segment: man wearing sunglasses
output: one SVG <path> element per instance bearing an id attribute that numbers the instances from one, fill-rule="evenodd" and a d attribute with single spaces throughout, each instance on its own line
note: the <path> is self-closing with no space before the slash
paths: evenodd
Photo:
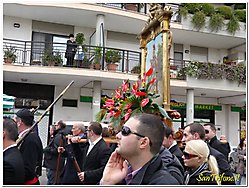
<path id="1" fill-rule="evenodd" d="M 217 138 L 216 133 L 216 129 L 215 125 L 211 123 L 206 123 L 208 124 L 204 124 L 205 134 L 205 138 L 207 142 L 208 142 L 210 146 L 222 153 L 226 158 L 227 162 L 228 160 L 228 155 L 230 151 L 230 148 L 225 147 L 225 145 L 220 142 Z"/>
<path id="2" fill-rule="evenodd" d="M 158 153 L 159 153 L 162 143 L 164 135 L 164 125 L 159 117 L 155 116 L 156 115 L 142 113 L 138 115 L 131 117 L 124 125 L 121 130 L 116 136 L 118 143 L 116 150 L 112 154 L 105 168 L 100 184 L 103 185 L 126 184 L 129 185 L 174 185 L 179 184 L 177 180 L 168 172 L 166 167 L 164 167 L 162 160 Z"/>
<path id="3" fill-rule="evenodd" d="M 221 181 L 221 184 L 224 185 L 235 185 L 235 180 L 234 182 L 233 174 L 231 170 L 230 166 L 227 161 L 225 157 L 222 153 L 208 145 L 209 146 L 210 154 L 211 155 L 212 155 L 216 158 L 218 165 L 219 171 L 219 175 L 225 177 L 223 176 L 227 177 L 227 180 L 225 181 Z M 205 130 L 203 126 L 201 124 L 197 123 L 193 123 L 189 124 L 184 127 L 184 131 L 182 141 L 183 145 L 186 146 L 186 142 L 190 141 L 191 140 L 204 140 L 205 142 Z"/>

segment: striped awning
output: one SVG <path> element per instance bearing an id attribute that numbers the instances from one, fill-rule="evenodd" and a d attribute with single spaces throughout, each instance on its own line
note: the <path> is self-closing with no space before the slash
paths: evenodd
<path id="1" fill-rule="evenodd" d="M 3 109 L 13 109 L 14 107 L 15 101 L 15 97 L 6 95 L 7 94 L 3 94 Z"/>

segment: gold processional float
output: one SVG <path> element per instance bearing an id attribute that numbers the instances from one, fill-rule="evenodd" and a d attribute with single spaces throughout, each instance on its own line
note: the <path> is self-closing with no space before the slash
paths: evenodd
<path id="1" fill-rule="evenodd" d="M 105 97 L 103 100 L 104 105 L 96 117 L 96 121 L 101 122 L 105 120 L 110 121 L 110 126 L 108 130 L 108 136 L 104 138 L 107 143 L 115 143 L 116 141 L 115 136 L 122 126 L 129 118 L 131 116 L 137 113 L 152 113 L 160 116 L 167 126 L 173 128 L 172 120 L 180 118 L 180 113 L 174 110 L 170 109 L 170 50 L 172 43 L 172 33 L 170 30 L 170 22 L 172 14 L 171 7 L 167 6 L 163 7 L 159 4 L 151 3 L 149 11 L 149 18 L 138 37 L 140 41 L 140 48 L 142 53 L 141 68 L 140 80 L 132 85 L 129 80 L 124 80 L 122 86 L 115 90 L 115 94 L 110 98 Z M 162 97 L 162 107 L 155 102 L 159 97 L 161 93 Z M 182 133 L 179 130 L 174 136 L 181 137 Z M 87 140 L 81 140 L 85 142 Z"/>

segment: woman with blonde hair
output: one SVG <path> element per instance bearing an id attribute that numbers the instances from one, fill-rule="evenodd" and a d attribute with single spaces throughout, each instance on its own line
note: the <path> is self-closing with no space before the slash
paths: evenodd
<path id="1" fill-rule="evenodd" d="M 187 185 L 215 185 L 219 184 L 219 171 L 218 167 L 217 162 L 214 156 L 210 155 L 210 152 L 208 147 L 206 143 L 202 140 L 191 140 L 186 143 L 186 145 L 185 149 L 183 153 L 184 164 L 187 168 L 187 170 L 185 173 L 184 183 Z"/>

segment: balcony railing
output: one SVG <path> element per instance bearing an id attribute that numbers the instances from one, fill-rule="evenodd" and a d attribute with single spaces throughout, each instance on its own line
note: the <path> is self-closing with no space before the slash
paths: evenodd
<path id="1" fill-rule="evenodd" d="M 8 49 L 13 48 L 16 56 L 14 64 L 18 65 L 31 66 L 49 66 L 48 57 L 54 56 L 58 63 L 54 65 L 58 66 L 66 66 L 66 60 L 65 56 L 66 48 L 66 43 L 51 43 L 31 41 L 23 41 L 17 40 L 3 39 L 3 54 Z M 121 56 L 121 60 L 116 64 L 118 64 L 117 71 L 119 72 L 130 73 L 133 68 L 140 65 L 141 59 L 141 53 L 139 52 L 128 50 L 103 47 L 98 47 L 101 48 L 101 59 L 98 61 L 101 66 L 101 70 L 107 70 L 107 64 L 105 60 L 105 55 L 108 50 L 114 50 L 119 52 Z M 96 58 L 95 54 L 95 50 L 97 46 L 84 45 L 85 52 L 77 51 L 74 60 L 72 67 L 77 68 L 92 68 L 94 64 Z"/>
<path id="2" fill-rule="evenodd" d="M 97 4 L 102 6 L 116 8 L 118 9 L 131 11 L 139 13 L 148 15 L 150 6 L 149 3 L 114 3 L 97 3 Z M 170 6 L 172 11 L 173 11 L 172 18 L 171 17 L 171 22 L 181 22 L 181 17 L 179 13 L 179 9 L 181 5 L 177 3 L 161 3 L 162 7 L 166 6 Z M 133 5 L 134 6 L 129 6 L 129 5 Z"/>

